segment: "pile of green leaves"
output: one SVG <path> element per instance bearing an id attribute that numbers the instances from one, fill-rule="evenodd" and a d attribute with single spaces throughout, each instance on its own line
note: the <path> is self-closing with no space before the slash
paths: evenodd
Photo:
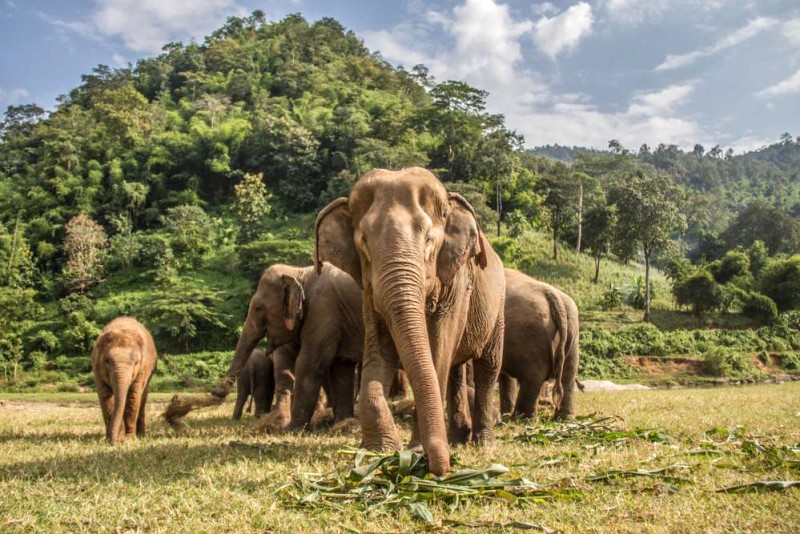
<path id="1" fill-rule="evenodd" d="M 280 489 L 289 501 L 300 506 L 316 507 L 320 506 L 339 509 L 347 504 L 361 510 L 408 508 L 414 517 L 429 523 L 433 521 L 433 516 L 426 503 L 440 502 L 453 506 L 466 499 L 501 499 L 508 502 L 549 500 L 558 495 L 568 495 L 566 491 L 543 487 L 527 479 L 513 476 L 508 468 L 499 464 L 492 464 L 484 469 L 462 469 L 444 477 L 437 477 L 429 473 L 426 456 L 407 450 L 388 455 L 369 453 L 363 449 L 355 450 L 349 449 L 340 452 L 355 454 L 355 466 L 345 474 L 306 474 L 297 481 Z M 369 457 L 369 464 L 363 461 Z"/>
<path id="2" fill-rule="evenodd" d="M 526 443 L 545 444 L 569 441 L 575 441 L 595 447 L 599 446 L 618 445 L 636 439 L 648 441 L 654 443 L 665 443 L 669 441 L 670 437 L 661 430 L 639 428 L 627 429 L 622 426 L 622 419 L 615 416 L 605 416 L 598 414 L 580 416 L 573 421 L 562 421 L 543 418 L 535 423 L 525 426 L 522 432 L 513 437 L 512 440 Z"/>

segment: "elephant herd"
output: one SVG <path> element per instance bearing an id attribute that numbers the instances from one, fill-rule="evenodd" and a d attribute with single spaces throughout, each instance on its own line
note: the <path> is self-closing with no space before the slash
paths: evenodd
<path id="1" fill-rule="evenodd" d="M 441 475 L 450 469 L 449 443 L 494 442 L 495 384 L 500 381 L 501 410 L 524 418 L 534 415 L 539 392 L 546 379 L 556 379 L 553 391 L 557 417 L 571 418 L 579 355 L 578 310 L 572 298 L 555 288 L 504 266 L 481 232 L 472 206 L 460 195 L 447 192 L 441 182 L 426 169 L 410 168 L 398 171 L 376 170 L 362 176 L 347 196 L 331 203 L 317 214 L 314 266 L 304 267 L 273 265 L 265 270 L 253 295 L 229 371 L 212 393 L 223 399 L 238 384 L 234 418 L 240 418 L 248 395 L 252 394 L 257 416 L 265 414 L 265 427 L 274 430 L 302 429 L 310 423 L 323 387 L 337 422 L 358 415 L 364 448 L 387 451 L 403 448 L 387 399 L 400 369 L 404 372 L 414 394 L 415 415 L 409 447 L 423 447 L 432 473 Z M 93 353 L 95 375 L 109 441 L 120 442 L 123 412 L 125 436 L 143 432 L 147 383 L 155 366 L 155 349 L 147 330 L 130 318 L 112 320 L 97 340 Z M 267 351 L 255 348 L 266 337 Z"/>

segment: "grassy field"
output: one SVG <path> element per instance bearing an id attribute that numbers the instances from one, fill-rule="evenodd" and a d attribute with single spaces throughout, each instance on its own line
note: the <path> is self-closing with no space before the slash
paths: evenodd
<path id="1" fill-rule="evenodd" d="M 93 395 L 64 393 L 0 394 L 0 532 L 33 531 L 294 531 L 405 531 L 433 528 L 462 531 L 478 526 L 512 530 L 515 520 L 548 531 L 793 531 L 800 523 L 800 489 L 740 494 L 716 493 L 719 489 L 762 480 L 800 480 L 800 383 L 794 383 L 723 388 L 590 393 L 578 395 L 578 414 L 598 413 L 622 418 L 608 424 L 627 433 L 581 432 L 582 424 L 561 427 L 545 421 L 531 426 L 511 422 L 498 428 L 499 442 L 492 448 L 461 447 L 456 450 L 460 468 L 502 463 L 512 469 L 504 478 L 522 476 L 543 486 L 542 498 L 530 499 L 485 495 L 448 503 L 428 502 L 434 523 L 424 524 L 406 507 L 378 507 L 364 513 L 343 499 L 328 507 L 323 499 L 301 506 L 294 483 L 307 474 L 346 473 L 354 458 L 340 450 L 357 444 L 357 436 L 320 433 L 279 436 L 257 435 L 250 419 L 230 422 L 231 403 L 190 415 L 188 431 L 177 437 L 158 416 L 170 395 L 156 393 L 150 406 L 149 437 L 114 448 L 103 442 L 100 412 Z M 636 476 L 607 477 L 609 470 L 643 470 Z"/>

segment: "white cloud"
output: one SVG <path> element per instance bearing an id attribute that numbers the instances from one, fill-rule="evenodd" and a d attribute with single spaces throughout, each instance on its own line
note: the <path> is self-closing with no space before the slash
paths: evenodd
<path id="1" fill-rule="evenodd" d="M 544 17 L 535 23 L 534 39 L 539 49 L 553 60 L 562 51 L 575 48 L 582 38 L 590 34 L 593 22 L 592 8 L 587 2 L 581 2 L 572 6 L 562 13 L 552 18 Z"/>
<path id="2" fill-rule="evenodd" d="M 381 52 L 388 60 L 408 66 L 419 63 L 426 64 L 437 79 L 462 79 L 471 85 L 489 91 L 487 107 L 506 116 L 506 125 L 525 136 L 527 146 L 554 143 L 605 148 L 610 139 L 618 139 L 627 146 L 638 147 L 643 141 L 655 145 L 662 142 L 690 147 L 699 140 L 708 138 L 697 121 L 679 116 L 676 110 L 693 92 L 696 83 L 690 82 L 670 85 L 657 91 L 634 93 L 622 111 L 606 111 L 593 104 L 589 96 L 582 93 L 556 94 L 541 74 L 525 68 L 521 39 L 530 34 L 526 29 L 533 26 L 523 20 L 515 20 L 505 7 L 489 0 L 476 1 L 469 0 L 451 13 L 425 13 L 423 20 L 407 21 L 389 31 L 376 31 L 363 34 L 368 46 Z M 445 38 L 444 43 L 440 35 L 443 28 Z"/>
<path id="3" fill-rule="evenodd" d="M 29 93 L 27 90 L 20 88 L 10 90 L 6 90 L 0 87 L 0 113 L 4 113 L 7 107 L 11 105 L 16 105 L 20 103 L 25 99 L 29 97 Z"/>
<path id="4" fill-rule="evenodd" d="M 508 6 L 497 3 L 493 0 L 466 0 L 464 4 L 453 8 L 454 20 L 445 28 L 455 41 L 455 49 L 448 60 L 453 62 L 451 67 L 459 78 L 476 75 L 482 78 L 495 78 L 499 81 L 506 82 L 512 81 L 515 75 L 514 66 L 522 57 L 519 37 L 531 30 L 534 25 L 529 21 L 515 22 L 510 15 Z"/>
<path id="5" fill-rule="evenodd" d="M 245 14 L 243 10 L 234 0 L 207 0 L 189 3 L 179 0 L 96 0 L 96 9 L 92 16 L 92 20 L 103 35 L 119 36 L 127 47 L 136 52 L 158 52 L 169 40 L 189 38 L 200 38 L 224 21 L 228 16 Z"/>
<path id="6" fill-rule="evenodd" d="M 124 67 L 127 66 L 129 62 L 128 58 L 118 53 L 114 53 L 113 55 L 112 53 L 112 60 L 116 66 Z"/>
<path id="7" fill-rule="evenodd" d="M 756 97 L 760 99 L 766 99 L 800 92 L 800 69 L 791 76 L 783 80 L 756 93 Z"/>
<path id="8" fill-rule="evenodd" d="M 792 45 L 800 46 L 800 18 L 796 18 L 785 22 L 783 25 L 783 34 L 789 41 Z"/>
<path id="9" fill-rule="evenodd" d="M 690 83 L 684 84 L 673 84 L 660 91 L 635 95 L 631 104 L 628 109 L 628 114 L 632 116 L 639 115 L 647 115 L 652 116 L 672 112 L 676 106 L 683 102 L 694 91 L 694 84 Z"/>
<path id="10" fill-rule="evenodd" d="M 119 37 L 127 48 L 135 52 L 156 53 L 167 43 L 174 40 L 199 39 L 217 27 L 230 16 L 243 16 L 247 14 L 246 9 L 238 4 L 236 0 L 204 0 L 200 2 L 186 2 L 182 0 L 94 0 L 93 11 L 87 20 L 66 21 L 53 18 L 43 13 L 38 14 L 56 27 L 67 29 L 87 38 L 98 40 L 104 37 Z"/>
<path id="11" fill-rule="evenodd" d="M 612 20 L 625 24 L 634 25 L 638 25 L 649 20 L 657 20 L 666 9 L 668 5 L 667 0 L 608 0 L 605 4 L 605 8 L 608 15 Z"/>
<path id="12" fill-rule="evenodd" d="M 558 13 L 561 10 L 551 2 L 542 2 L 544 3 L 533 4 L 531 9 L 534 15 L 541 16 L 553 15 Z"/>
<path id="13" fill-rule="evenodd" d="M 749 21 L 747 25 L 722 38 L 714 44 L 710 46 L 684 54 L 670 55 L 654 70 L 658 71 L 669 70 L 678 68 L 689 65 L 704 57 L 707 57 L 729 48 L 736 46 L 752 38 L 764 31 L 773 28 L 779 23 L 777 19 L 765 17 L 759 17 Z"/>

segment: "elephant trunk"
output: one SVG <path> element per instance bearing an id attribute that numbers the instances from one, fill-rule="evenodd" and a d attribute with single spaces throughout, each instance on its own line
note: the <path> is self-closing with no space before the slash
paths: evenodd
<path id="1" fill-rule="evenodd" d="M 390 274 L 380 281 L 377 294 L 384 296 L 381 302 L 376 303 L 385 319 L 403 367 L 406 372 L 414 394 L 419 432 L 424 450 L 428 457 L 430 471 L 437 475 L 442 475 L 450 469 L 450 460 L 445 427 L 442 397 L 430 347 L 424 309 L 424 297 L 423 280 L 417 265 L 399 266 L 395 265 Z"/>
<path id="2" fill-rule="evenodd" d="M 114 404 L 111 416 L 106 431 L 107 439 L 113 444 L 120 443 L 124 438 L 123 418 L 127 402 L 128 394 L 132 379 L 130 369 L 123 368 L 114 370 L 112 377 L 113 382 L 112 387 L 114 398 Z"/>
<path id="3" fill-rule="evenodd" d="M 264 337 L 264 333 L 263 329 L 258 327 L 252 320 L 247 320 L 236 347 L 234 357 L 225 376 L 223 378 L 218 386 L 214 388 L 211 392 L 214 396 L 222 398 L 226 397 L 229 393 L 239 374 L 244 367 L 250 355 L 260 340 Z"/>

